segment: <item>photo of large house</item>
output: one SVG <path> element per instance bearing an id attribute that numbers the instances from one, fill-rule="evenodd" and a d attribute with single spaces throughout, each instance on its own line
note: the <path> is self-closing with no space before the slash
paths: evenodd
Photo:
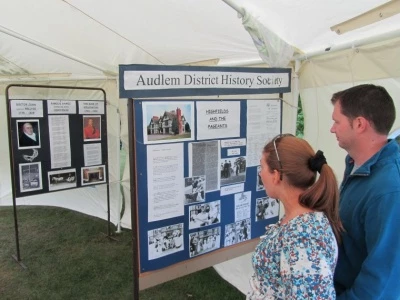
<path id="1" fill-rule="evenodd" d="M 194 119 L 194 102 L 183 102 L 178 101 L 170 102 L 164 102 L 160 101 L 156 102 L 148 102 L 144 101 L 142 106 L 143 112 L 143 135 L 144 143 L 148 144 L 155 143 L 161 143 L 177 141 L 192 140 L 194 139 L 194 131 L 192 127 L 192 123 Z"/>
<path id="2" fill-rule="evenodd" d="M 190 132 L 190 125 L 186 121 L 186 119 L 182 112 L 180 108 L 176 108 L 176 110 L 165 111 L 162 116 L 154 116 L 152 117 L 148 126 L 148 135 L 157 134 L 169 134 L 171 135 L 182 134 L 186 132 Z"/>

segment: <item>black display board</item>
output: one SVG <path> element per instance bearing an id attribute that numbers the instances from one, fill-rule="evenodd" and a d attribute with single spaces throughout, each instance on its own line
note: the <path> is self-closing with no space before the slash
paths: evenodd
<path id="1" fill-rule="evenodd" d="M 22 265 L 20 255 L 16 198 L 35 195 L 100 184 L 107 184 L 107 202 L 108 236 L 110 236 L 110 216 L 107 133 L 106 102 L 106 94 L 104 90 L 97 88 L 36 85 L 21 84 L 7 86 L 6 91 L 8 126 L 9 146 L 13 201 L 17 251 L 17 256 L 13 258 Z M 38 99 L 27 95 L 34 89 L 48 91 L 52 89 L 65 90 L 65 99 Z M 84 100 L 67 98 L 72 90 L 79 90 L 87 92 L 89 96 L 96 92 L 100 93 L 102 100 Z M 19 95 L 24 94 L 24 98 L 9 95 Z"/>
<path id="2" fill-rule="evenodd" d="M 84 101 L 88 103 L 99 103 L 102 107 L 103 114 L 85 114 L 79 113 L 78 102 L 73 100 L 76 112 L 67 114 L 48 114 L 48 101 L 56 102 L 61 100 L 27 100 L 11 99 L 11 106 L 26 106 L 33 101 L 38 102 L 43 109 L 43 117 L 12 117 L 10 122 L 13 159 L 13 167 L 15 171 L 15 178 L 16 198 L 21 197 L 97 184 L 107 183 L 106 169 L 107 161 L 107 126 L 104 101 Z M 85 149 L 90 152 L 98 151 L 94 155 L 99 164 L 85 163 Z M 91 138 L 84 138 L 84 129 L 89 121 L 95 124 Z M 31 128 L 35 135 L 36 142 L 26 137 L 23 128 Z M 70 141 L 64 146 L 56 143 L 66 138 Z M 52 165 L 52 157 L 59 162 Z M 50 127 L 48 121 L 54 117 Z M 88 177 L 84 175 L 86 171 L 90 172 Z M 63 167 L 56 167 L 63 164 Z M 68 100 L 63 100 L 64 104 Z M 90 147 L 95 150 L 90 151 Z"/>

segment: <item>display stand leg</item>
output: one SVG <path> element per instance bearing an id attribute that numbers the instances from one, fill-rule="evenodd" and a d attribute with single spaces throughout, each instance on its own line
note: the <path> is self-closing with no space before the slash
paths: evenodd
<path id="1" fill-rule="evenodd" d="M 26 270 L 27 269 L 28 269 L 22 262 L 21 260 L 18 260 L 17 256 L 13 255 L 12 256 L 12 257 L 22 268 Z"/>

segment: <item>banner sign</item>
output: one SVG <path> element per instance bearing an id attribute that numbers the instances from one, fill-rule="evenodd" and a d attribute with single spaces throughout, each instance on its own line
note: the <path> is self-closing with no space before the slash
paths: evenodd
<path id="1" fill-rule="evenodd" d="M 120 98 L 130 98 L 151 97 L 155 96 L 162 97 L 196 95 L 216 95 L 249 94 L 264 94 L 285 93 L 290 92 L 291 86 L 291 68 L 256 68 L 222 67 L 202 67 L 180 66 L 138 65 L 120 65 L 119 73 L 120 89 Z"/>

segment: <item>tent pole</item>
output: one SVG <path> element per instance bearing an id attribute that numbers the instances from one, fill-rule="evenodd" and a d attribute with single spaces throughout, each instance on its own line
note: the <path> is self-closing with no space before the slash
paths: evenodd
<path id="1" fill-rule="evenodd" d="M 300 55 L 293 57 L 297 60 L 303 61 L 312 58 L 325 54 L 337 52 L 339 51 L 362 46 L 369 44 L 380 42 L 391 39 L 396 38 L 400 36 L 400 29 L 391 31 L 375 36 L 366 38 L 336 46 L 334 45 L 331 47 L 321 50 Z"/>
<path id="2" fill-rule="evenodd" d="M 244 11 L 243 8 L 242 8 L 237 5 L 231 0 L 221 0 L 224 2 L 236 11 L 241 15 L 243 16 L 244 15 Z"/>
<path id="3" fill-rule="evenodd" d="M 121 125 L 120 112 L 118 107 L 116 108 L 118 116 L 117 133 L 118 152 L 117 163 L 118 169 L 119 171 L 117 175 L 117 182 L 119 183 L 118 200 L 118 205 L 117 224 L 117 229 L 116 233 L 121 233 L 121 205 L 122 207 L 121 198 L 121 174 L 120 176 L 121 171 L 120 164 L 121 144 L 120 127 Z"/>
<path id="4" fill-rule="evenodd" d="M 298 105 L 299 93 L 299 73 L 301 66 L 301 61 L 296 59 L 295 62 L 293 75 L 292 86 L 292 109 L 293 109 L 297 110 L 293 113 L 292 126 L 292 133 L 296 134 L 297 124 Z"/>

